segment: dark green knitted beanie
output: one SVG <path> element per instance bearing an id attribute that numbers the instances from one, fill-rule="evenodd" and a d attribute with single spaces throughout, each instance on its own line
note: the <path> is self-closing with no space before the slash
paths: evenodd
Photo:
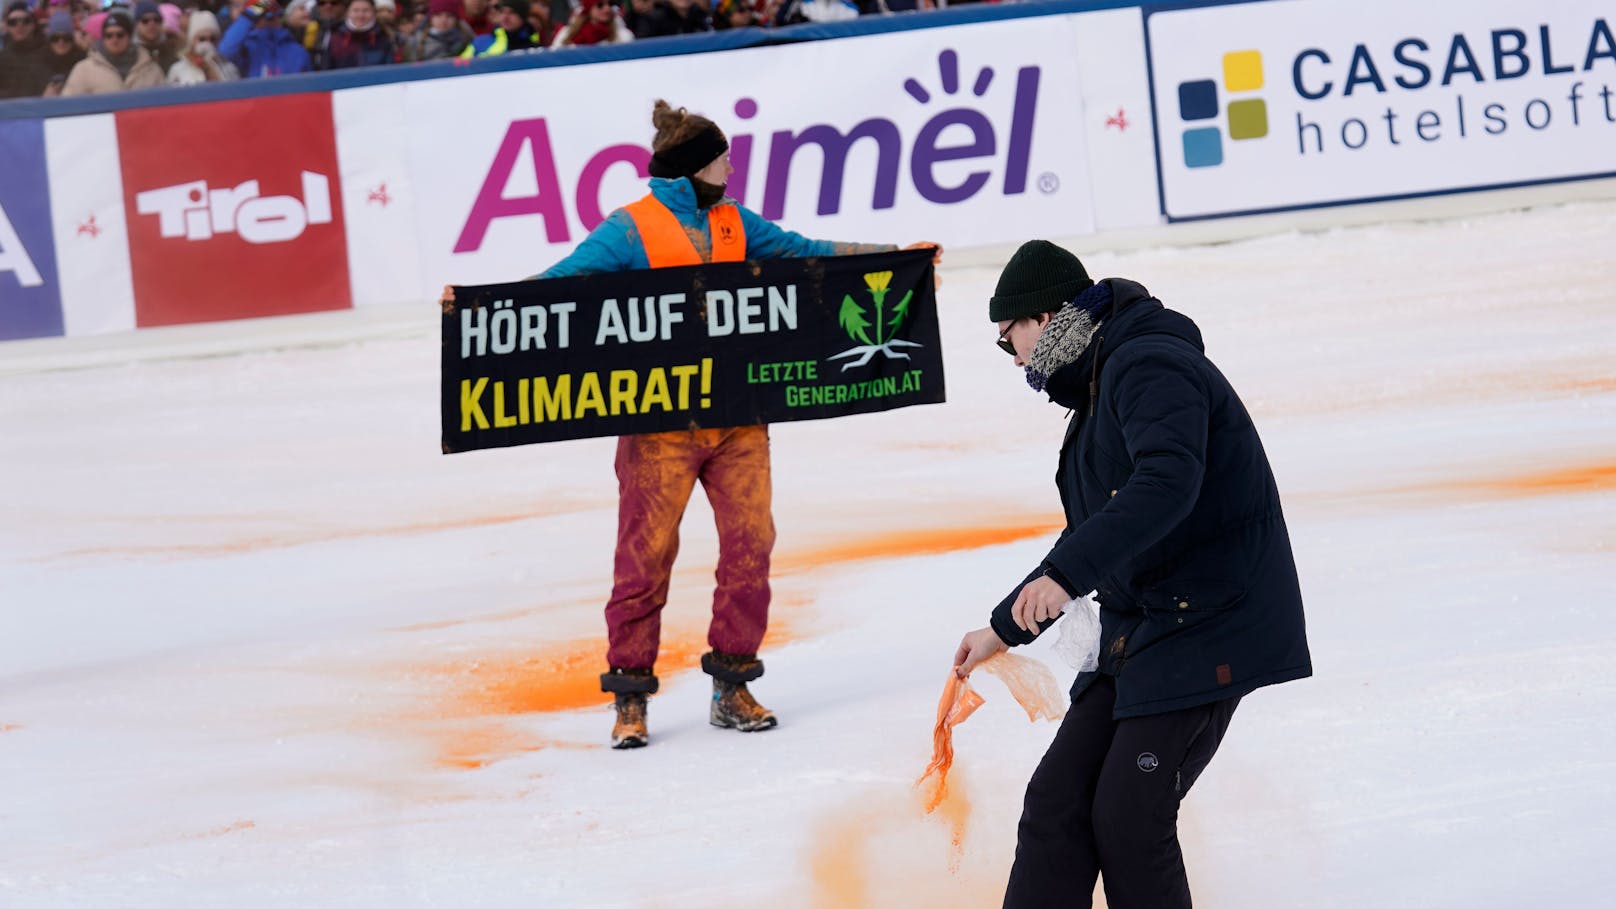
<path id="1" fill-rule="evenodd" d="M 989 306 L 989 319 L 996 322 L 1026 318 L 1056 310 L 1093 284 L 1080 260 L 1070 252 L 1044 239 L 1025 242 L 1014 254 L 1002 272 Z"/>

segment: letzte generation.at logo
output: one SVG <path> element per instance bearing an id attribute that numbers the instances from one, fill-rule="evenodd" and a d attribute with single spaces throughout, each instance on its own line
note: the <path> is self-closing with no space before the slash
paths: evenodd
<path id="1" fill-rule="evenodd" d="M 1191 168 L 1216 167 L 1225 161 L 1225 128 L 1229 140 L 1237 142 L 1262 138 L 1268 135 L 1268 114 L 1264 98 L 1250 96 L 1264 87 L 1262 54 L 1256 50 L 1242 50 L 1223 54 L 1221 79 L 1199 79 L 1180 82 L 1177 89 L 1180 118 L 1190 126 L 1182 131 L 1182 149 L 1185 166 Z"/>

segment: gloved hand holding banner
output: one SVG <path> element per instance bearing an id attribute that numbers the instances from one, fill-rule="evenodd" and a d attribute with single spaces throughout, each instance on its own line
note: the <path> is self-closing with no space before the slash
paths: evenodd
<path id="1" fill-rule="evenodd" d="M 931 249 L 865 255 L 710 264 L 446 289 L 442 304 L 442 441 L 444 453 L 571 439 L 828 418 L 945 401 Z"/>

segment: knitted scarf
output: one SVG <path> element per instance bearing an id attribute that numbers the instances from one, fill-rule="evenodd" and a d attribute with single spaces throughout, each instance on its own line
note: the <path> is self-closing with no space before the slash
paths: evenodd
<path id="1" fill-rule="evenodd" d="M 106 49 L 104 42 L 98 42 L 96 48 L 101 54 L 118 72 L 121 79 L 127 79 L 133 68 L 139 60 L 138 46 L 132 41 L 122 55 L 114 55 Z"/>
<path id="2" fill-rule="evenodd" d="M 1036 342 L 1026 370 L 1027 383 L 1036 391 L 1044 391 L 1051 376 L 1060 369 L 1078 360 L 1087 349 L 1111 303 L 1112 295 L 1110 283 L 1102 281 L 1084 290 L 1057 311 Z"/>

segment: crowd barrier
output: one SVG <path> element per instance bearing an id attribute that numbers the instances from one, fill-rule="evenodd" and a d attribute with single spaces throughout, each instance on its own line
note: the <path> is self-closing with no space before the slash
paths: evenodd
<path id="1" fill-rule="evenodd" d="M 1489 0 L 1412 6 L 1395 0 L 1262 0 L 1145 6 L 1075 0 L 967 9 L 512 57 L 465 67 L 419 65 L 92 98 L 0 103 L 0 339 L 107 334 L 132 328 L 435 300 L 443 285 L 520 280 L 563 256 L 610 211 L 643 193 L 652 103 L 659 96 L 714 117 L 732 138 L 731 196 L 793 230 L 819 238 L 901 243 L 928 238 L 954 248 L 1141 228 L 1177 222 L 1616 176 L 1616 45 L 1602 0 Z"/>

